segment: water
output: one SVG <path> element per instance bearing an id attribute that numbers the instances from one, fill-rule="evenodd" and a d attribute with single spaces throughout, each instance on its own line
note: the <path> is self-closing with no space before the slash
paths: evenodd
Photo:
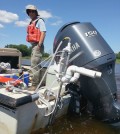
<path id="1" fill-rule="evenodd" d="M 28 59 L 22 59 L 22 65 L 30 66 L 31 65 L 31 61 Z M 47 61 L 41 63 L 42 68 L 43 66 L 46 67 L 49 65 L 49 62 L 45 62 Z"/>
<path id="2" fill-rule="evenodd" d="M 86 116 L 88 115 L 83 115 L 79 117 L 73 116 L 75 117 L 71 116 L 67 116 L 63 117 L 56 121 L 55 122 L 54 124 L 50 126 L 45 129 L 42 129 L 38 131 L 35 133 L 33 134 L 120 134 L 120 128 L 116 128 L 102 122 L 94 119 L 91 117 Z M 117 85 L 118 93 L 120 93 L 120 64 L 116 64 L 115 69 L 116 81 Z M 25 63 L 27 63 L 26 60 Z M 30 63 L 29 61 L 28 63 Z"/>
<path id="3" fill-rule="evenodd" d="M 81 117 L 64 117 L 56 121 L 53 125 L 48 127 L 49 128 L 43 129 L 42 129 L 38 131 L 35 133 L 33 134 L 120 134 L 120 130 L 115 128 L 111 126 L 94 119 L 90 118 L 92 117 L 83 116 Z"/>
<path id="4" fill-rule="evenodd" d="M 26 65 L 29 66 L 31 65 L 31 63 L 30 59 L 22 59 L 22 65 Z"/>
<path id="5" fill-rule="evenodd" d="M 116 75 L 120 75 L 120 64 L 116 64 L 115 67 L 115 73 Z"/>
<path id="6" fill-rule="evenodd" d="M 116 64 L 116 66 L 115 70 L 116 70 L 115 72 L 116 74 L 115 73 L 116 77 L 117 90 L 119 101 L 120 103 L 120 64 Z"/>

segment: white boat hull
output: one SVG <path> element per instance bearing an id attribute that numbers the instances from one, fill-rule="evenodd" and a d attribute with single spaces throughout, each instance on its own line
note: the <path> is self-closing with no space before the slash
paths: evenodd
<path id="1" fill-rule="evenodd" d="M 0 134 L 30 134 L 32 132 L 37 130 L 41 128 L 45 128 L 49 123 L 50 116 L 45 116 L 46 110 L 47 110 L 47 106 L 43 104 L 41 105 L 37 105 L 36 102 L 33 102 L 20 106 L 15 109 L 12 109 L 2 105 L 0 105 Z M 58 118 L 66 114 L 67 113 L 70 97 L 69 95 L 63 97 L 63 104 L 62 108 L 58 110 L 56 117 L 57 118 Z M 55 104 L 52 101 L 51 100 L 51 105 Z"/>

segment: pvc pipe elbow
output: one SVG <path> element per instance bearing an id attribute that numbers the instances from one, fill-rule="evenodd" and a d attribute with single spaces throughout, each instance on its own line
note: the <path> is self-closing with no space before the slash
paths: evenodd
<path id="1" fill-rule="evenodd" d="M 75 82 L 79 79 L 80 75 L 80 73 L 74 73 L 74 75 L 70 80 L 70 82 Z"/>
<path id="2" fill-rule="evenodd" d="M 71 52 L 72 51 L 71 48 L 71 43 L 69 41 L 68 44 L 63 50 L 64 51 Z"/>
<path id="3" fill-rule="evenodd" d="M 62 77 L 61 81 L 64 83 L 68 83 L 69 81 L 70 80 L 65 77 Z"/>
<path id="4" fill-rule="evenodd" d="M 65 83 L 69 82 L 72 76 L 71 75 L 67 75 L 67 73 L 64 77 L 63 76 L 61 80 L 64 84 Z"/>

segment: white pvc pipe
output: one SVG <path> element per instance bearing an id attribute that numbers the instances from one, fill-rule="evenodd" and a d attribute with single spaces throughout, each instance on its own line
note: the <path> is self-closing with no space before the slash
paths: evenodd
<path id="1" fill-rule="evenodd" d="M 65 52 L 70 53 L 72 52 L 71 48 L 71 44 L 72 43 L 68 42 L 67 46 L 63 49 L 62 54 L 59 61 L 58 65 L 56 67 L 57 74 L 56 75 L 57 78 L 61 78 L 59 77 L 61 76 L 63 72 L 62 71 L 64 70 L 62 70 L 65 65 L 67 66 L 66 63 L 67 62 L 69 61 L 66 61 L 64 56 L 65 54 Z M 65 66 L 64 71 L 66 71 L 66 67 Z"/>
<path id="2" fill-rule="evenodd" d="M 72 52 L 71 47 L 71 43 L 69 41 L 67 45 L 63 50 L 64 51 L 66 51 L 71 53 Z"/>
<path id="3" fill-rule="evenodd" d="M 76 82 L 79 78 L 80 77 L 80 73 L 76 72 L 75 71 L 74 75 L 70 80 L 70 82 Z"/>
<path id="4" fill-rule="evenodd" d="M 76 80 L 73 76 L 73 79 L 72 78 L 72 77 L 74 73 L 78 73 L 89 77 L 95 78 L 99 77 L 97 78 L 101 77 L 102 73 L 97 71 L 92 70 L 81 67 L 79 67 L 72 65 L 73 66 L 69 66 L 66 72 L 66 75 L 62 78 L 62 82 L 68 82 L 72 81 L 72 83 L 74 79 L 75 81 Z M 78 74 L 76 74 L 76 75 L 78 79 Z"/>

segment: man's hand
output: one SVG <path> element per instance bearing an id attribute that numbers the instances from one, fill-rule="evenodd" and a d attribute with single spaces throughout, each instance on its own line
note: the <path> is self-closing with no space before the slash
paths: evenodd
<path id="1" fill-rule="evenodd" d="M 38 42 L 37 48 L 39 49 L 37 50 L 40 50 L 41 46 Z"/>
<path id="2" fill-rule="evenodd" d="M 38 44 L 38 49 L 40 50 L 42 44 L 43 44 L 46 33 L 47 32 L 41 32 L 40 40 Z"/>

